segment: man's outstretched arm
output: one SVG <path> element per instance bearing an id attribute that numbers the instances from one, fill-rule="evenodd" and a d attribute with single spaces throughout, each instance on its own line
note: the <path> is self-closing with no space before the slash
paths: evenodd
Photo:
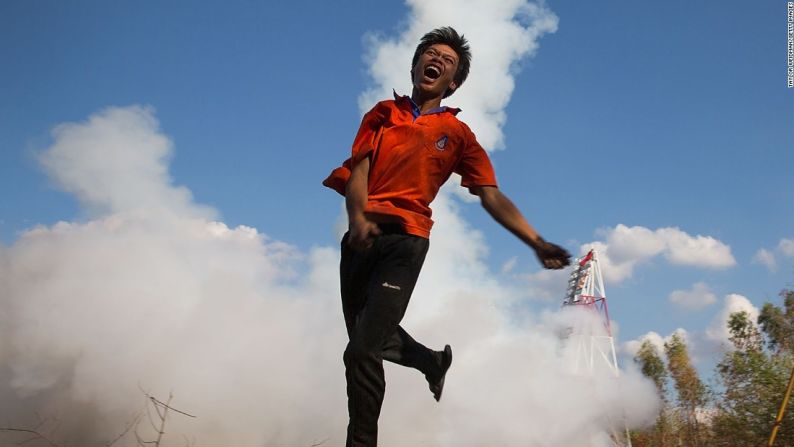
<path id="1" fill-rule="evenodd" d="M 512 201 L 497 188 L 490 186 L 479 186 L 470 188 L 471 192 L 479 197 L 482 205 L 495 220 L 529 246 L 533 248 L 539 260 L 544 267 L 550 269 L 560 269 L 570 264 L 570 254 L 563 248 L 545 241 L 527 221 Z"/>
<path id="2" fill-rule="evenodd" d="M 352 170 L 351 175 L 346 185 L 345 198 L 349 224 L 349 229 L 348 242 L 354 248 L 360 250 L 368 248 L 372 245 L 372 239 L 381 232 L 377 224 L 367 219 L 364 212 L 368 197 L 368 179 L 370 163 L 369 157 L 366 157 L 355 165 Z"/>

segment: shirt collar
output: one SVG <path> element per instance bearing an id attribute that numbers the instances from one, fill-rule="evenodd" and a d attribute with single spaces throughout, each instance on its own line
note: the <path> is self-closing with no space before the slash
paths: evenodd
<path id="1" fill-rule="evenodd" d="M 422 115 L 419 106 L 407 95 L 398 95 L 395 90 L 392 91 L 396 102 L 403 101 L 407 101 L 411 108 L 414 119 L 421 115 Z M 425 115 L 436 114 L 445 112 L 449 112 L 454 115 L 457 115 L 462 109 L 443 106 L 441 106 L 430 110 L 423 114 Z"/>

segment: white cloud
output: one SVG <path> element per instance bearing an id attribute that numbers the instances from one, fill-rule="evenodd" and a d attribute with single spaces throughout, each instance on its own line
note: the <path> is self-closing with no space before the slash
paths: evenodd
<path id="1" fill-rule="evenodd" d="M 666 227 L 653 230 L 639 226 L 629 227 L 620 223 L 615 227 L 598 231 L 605 240 L 597 241 L 582 245 L 580 252 L 584 253 L 592 247 L 598 251 L 605 281 L 619 283 L 632 276 L 635 267 L 662 254 L 671 264 L 697 267 L 718 269 L 730 267 L 736 264 L 729 246 L 710 236 L 692 236 L 677 228 Z"/>
<path id="2" fill-rule="evenodd" d="M 663 344 L 669 341 L 673 333 L 677 333 L 685 340 L 692 361 L 696 364 L 702 363 L 709 359 L 713 359 L 719 356 L 727 349 L 731 349 L 732 345 L 729 339 L 730 334 L 727 325 L 730 315 L 736 312 L 743 311 L 747 312 L 751 321 L 755 324 L 760 310 L 753 305 L 750 300 L 740 294 L 729 294 L 724 297 L 722 306 L 712 319 L 708 326 L 704 330 L 691 332 L 679 327 L 669 335 L 663 337 L 655 332 L 650 332 L 636 339 L 624 342 L 621 346 L 621 353 L 628 358 L 633 358 L 645 339 L 650 340 L 660 353 L 664 352 Z"/>
<path id="3" fill-rule="evenodd" d="M 694 362 L 698 361 L 698 357 L 697 353 L 700 347 L 696 341 L 698 338 L 697 334 L 693 334 L 683 328 L 679 327 L 666 336 L 661 336 L 658 332 L 651 331 L 635 339 L 627 341 L 622 343 L 620 350 L 623 355 L 633 359 L 636 355 L 644 341 L 648 340 L 655 349 L 658 355 L 663 359 L 665 358 L 665 344 L 670 342 L 673 336 L 676 335 L 683 340 L 686 345 L 691 358 Z"/>
<path id="4" fill-rule="evenodd" d="M 651 331 L 635 339 L 624 342 L 621 346 L 621 352 L 632 359 L 637 353 L 644 342 L 648 340 L 656 350 L 658 355 L 663 358 L 664 356 L 664 343 L 670 337 L 665 338 L 656 332 Z"/>
<path id="5" fill-rule="evenodd" d="M 518 260 L 517 256 L 513 256 L 502 264 L 501 270 L 502 274 L 508 274 L 512 272 L 515 268 L 518 262 Z"/>
<path id="6" fill-rule="evenodd" d="M 626 357 L 633 358 L 636 354 L 645 338 L 650 340 L 660 353 L 664 352 L 664 343 L 669 341 L 675 332 L 685 340 L 692 361 L 696 364 L 706 364 L 710 369 L 713 364 L 704 362 L 718 357 L 727 349 L 731 349 L 732 345 L 729 339 L 730 334 L 727 325 L 730 315 L 736 312 L 743 311 L 747 312 L 751 321 L 755 324 L 760 310 L 747 298 L 738 294 L 728 294 L 723 299 L 723 305 L 715 314 L 708 326 L 703 331 L 688 331 L 682 328 L 677 329 L 667 336 L 662 337 L 656 332 L 650 332 L 636 339 L 622 343 L 620 351 Z"/>
<path id="7" fill-rule="evenodd" d="M 756 323 L 759 313 L 759 309 L 747 298 L 738 294 L 730 294 L 725 296 L 723 306 L 719 313 L 714 317 L 705 332 L 705 338 L 720 348 L 730 348 L 731 344 L 729 340 L 730 334 L 727 324 L 731 314 L 742 311 L 747 312 L 752 322 Z"/>
<path id="8" fill-rule="evenodd" d="M 780 240 L 777 248 L 784 256 L 789 257 L 794 257 L 794 239 L 784 239 L 786 238 Z"/>
<path id="9" fill-rule="evenodd" d="M 90 116 L 86 122 L 61 124 L 53 130 L 54 144 L 39 157 L 41 164 L 60 188 L 75 195 L 81 202 L 84 208 L 97 214 L 113 213 L 118 211 L 184 215 L 212 218 L 216 215 L 213 209 L 193 203 L 190 191 L 186 188 L 173 186 L 166 165 L 173 153 L 171 140 L 159 131 L 157 122 L 150 107 L 133 106 L 124 108 L 109 107 Z"/>
<path id="10" fill-rule="evenodd" d="M 722 242 L 712 237 L 699 235 L 691 236 L 677 228 L 668 228 L 657 229 L 658 236 L 665 242 L 666 249 L 664 255 L 672 263 L 678 265 L 692 266 L 710 268 L 725 268 L 734 266 L 736 262 L 731 253 L 730 247 Z"/>
<path id="11" fill-rule="evenodd" d="M 549 300 L 558 300 L 561 304 L 565 296 L 570 269 L 563 270 L 539 270 L 535 272 L 523 275 L 521 278 L 525 280 L 526 288 L 526 295 L 534 299 Z"/>
<path id="12" fill-rule="evenodd" d="M 676 290 L 671 293 L 669 297 L 670 302 L 681 308 L 689 310 L 695 310 L 703 308 L 716 302 L 718 297 L 709 289 L 708 285 L 702 282 L 699 282 L 694 284 L 690 290 Z"/>
<path id="13" fill-rule="evenodd" d="M 752 259 L 752 262 L 764 265 L 769 271 L 773 272 L 777 270 L 777 265 L 775 255 L 770 251 L 761 247 L 755 254 Z"/>
<path id="14" fill-rule="evenodd" d="M 754 255 L 752 259 L 753 263 L 764 265 L 769 271 L 773 272 L 777 271 L 777 259 L 774 252 L 765 248 L 760 248 Z M 794 240 L 790 239 L 782 238 L 776 246 L 776 251 L 784 257 L 794 257 Z"/>

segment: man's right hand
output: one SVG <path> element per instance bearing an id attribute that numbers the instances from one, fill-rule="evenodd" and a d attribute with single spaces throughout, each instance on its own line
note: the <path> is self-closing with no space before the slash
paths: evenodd
<path id="1" fill-rule="evenodd" d="M 370 161 L 367 156 L 352 168 L 351 176 L 346 186 L 346 207 L 349 220 L 349 224 L 348 245 L 355 250 L 361 251 L 370 248 L 375 237 L 379 235 L 381 232 L 377 224 L 368 219 L 364 212 L 366 206 L 368 194 L 368 177 Z"/>
<path id="2" fill-rule="evenodd" d="M 361 217 L 350 220 L 349 227 L 348 244 L 354 249 L 360 251 L 368 249 L 371 247 L 375 237 L 381 234 L 381 230 L 376 223 L 369 220 L 365 217 Z"/>

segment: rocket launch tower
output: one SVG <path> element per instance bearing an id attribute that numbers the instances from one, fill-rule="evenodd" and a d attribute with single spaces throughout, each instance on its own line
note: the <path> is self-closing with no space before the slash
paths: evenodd
<path id="1" fill-rule="evenodd" d="M 562 304 L 566 306 L 580 306 L 596 314 L 600 323 L 600 327 L 573 327 L 568 338 L 575 352 L 573 373 L 594 376 L 599 368 L 607 368 L 615 378 L 619 378 L 619 370 L 608 310 L 606 294 L 602 275 L 597 253 L 595 249 L 591 249 L 585 256 L 577 259 L 569 279 L 567 292 Z M 614 447 L 631 447 L 631 440 L 624 421 L 616 424 L 610 421 L 612 427 L 611 436 Z"/>

